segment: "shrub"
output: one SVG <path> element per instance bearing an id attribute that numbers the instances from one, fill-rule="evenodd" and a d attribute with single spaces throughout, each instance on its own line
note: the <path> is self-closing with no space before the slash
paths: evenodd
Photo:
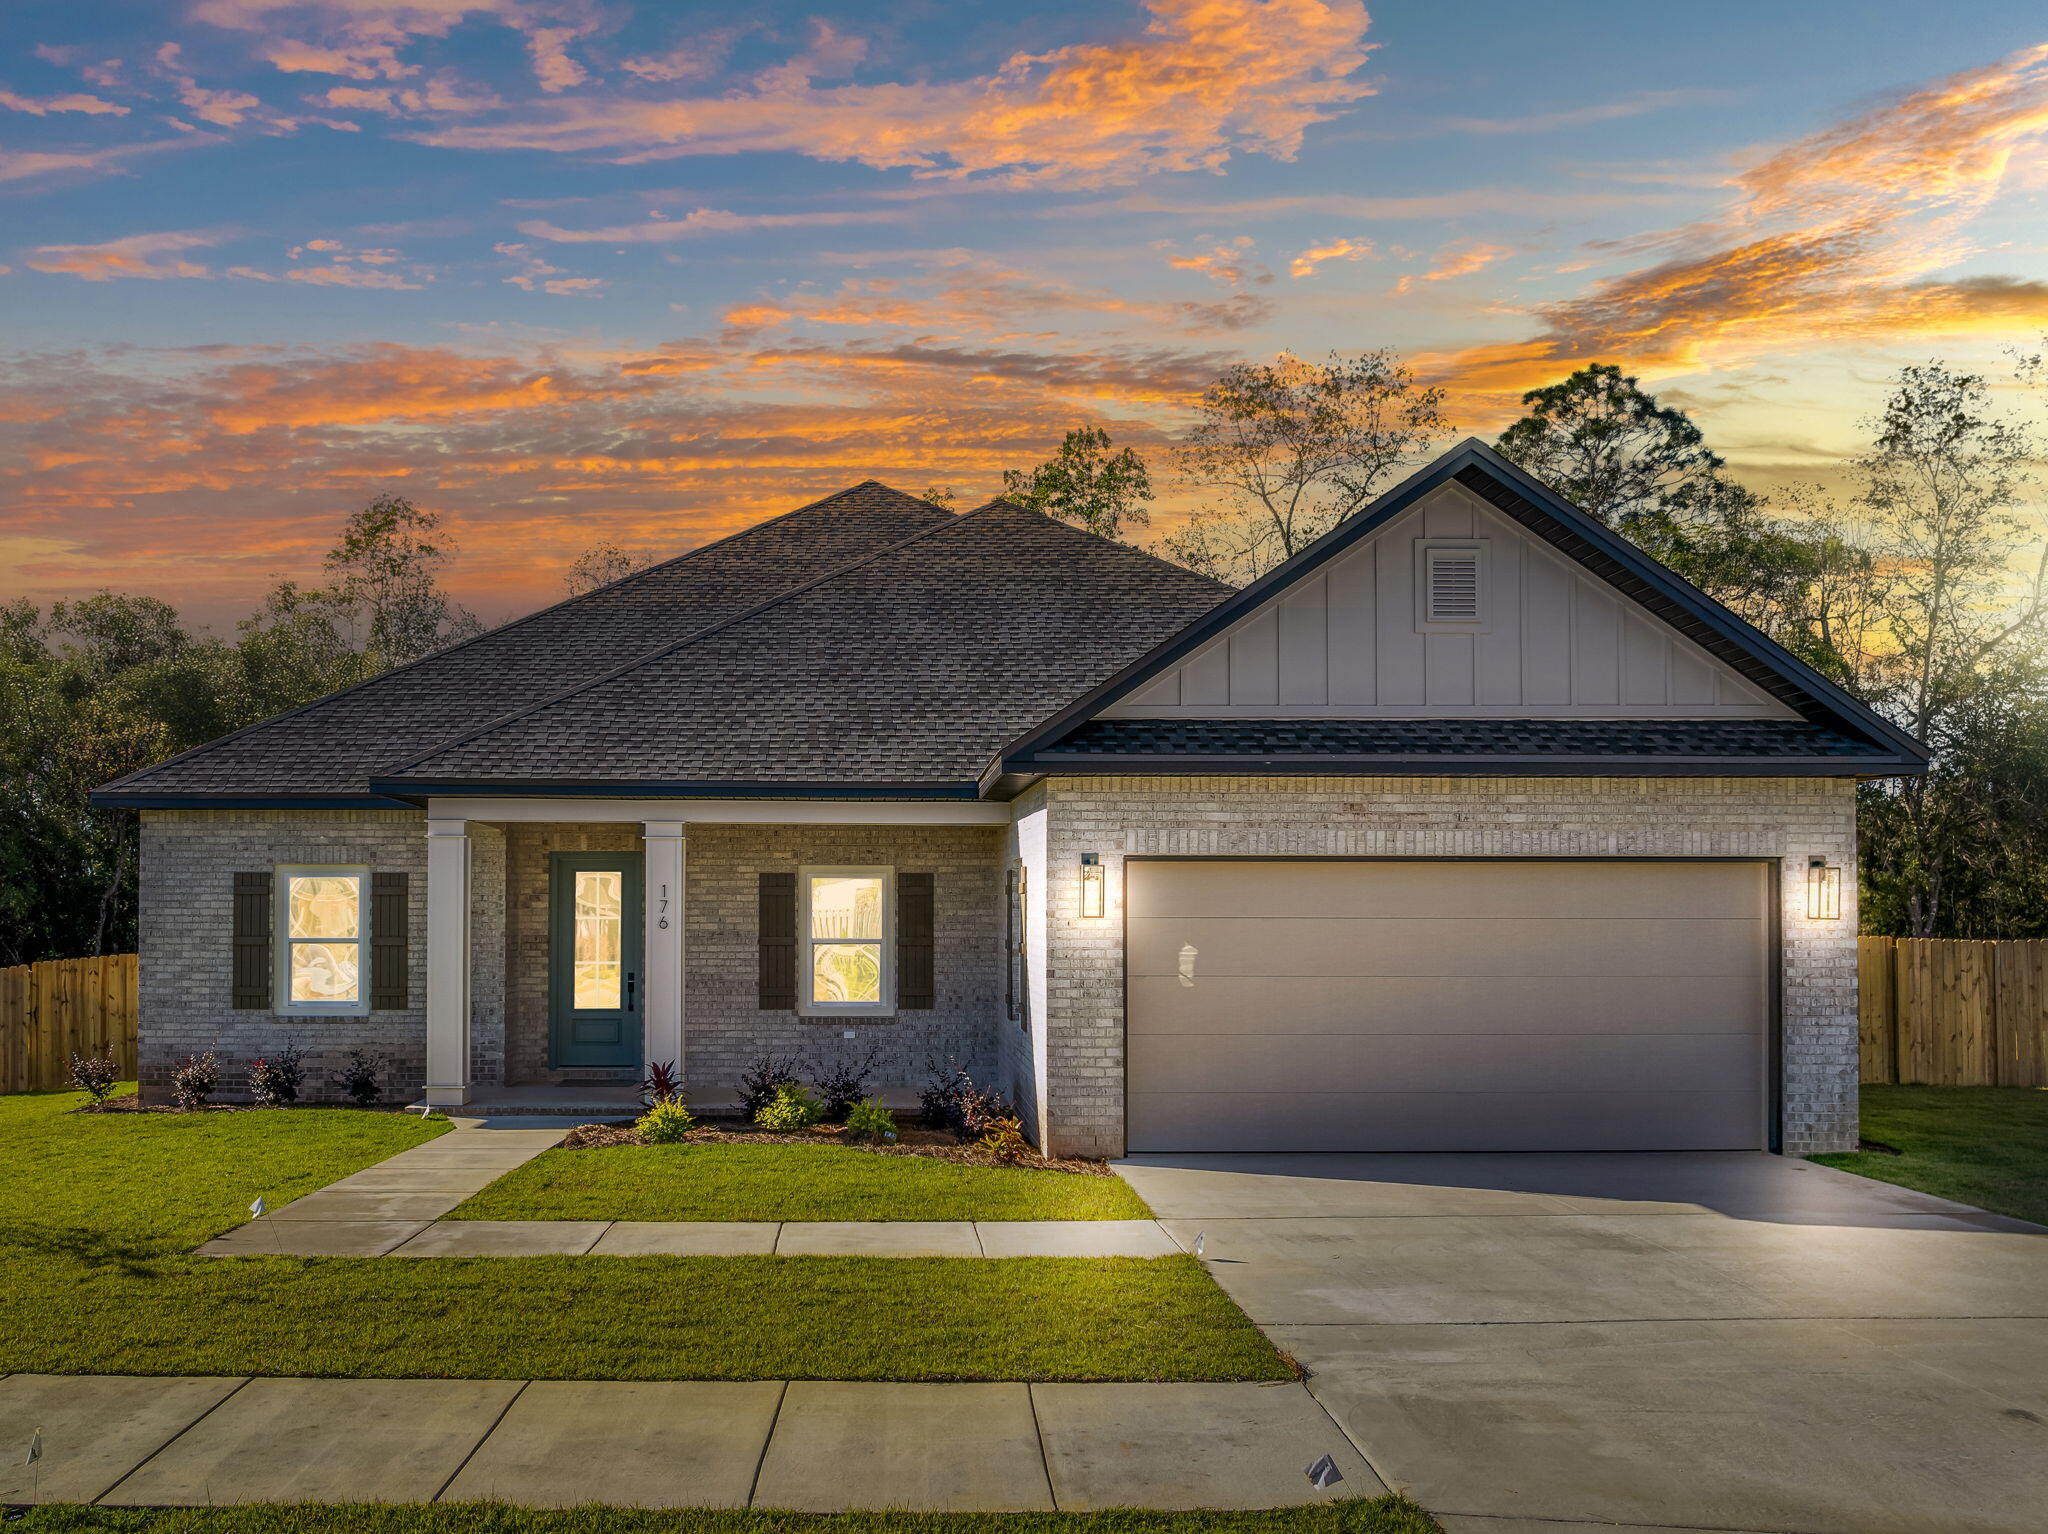
<path id="1" fill-rule="evenodd" d="M 651 1062 L 641 1087 L 643 1107 L 650 1108 L 679 1099 L 682 1092 L 681 1083 L 676 1062 Z"/>
<path id="2" fill-rule="evenodd" d="M 965 1137 L 979 1137 L 998 1119 L 1017 1117 L 1014 1107 L 1000 1094 L 979 1087 L 968 1072 L 955 1061 L 929 1062 L 930 1080 L 920 1094 L 920 1111 L 927 1125 Z"/>
<path id="3" fill-rule="evenodd" d="M 847 1138 L 862 1141 L 895 1142 L 898 1138 L 898 1132 L 893 1115 L 878 1098 L 866 1098 L 853 1105 L 845 1119 Z"/>
<path id="4" fill-rule="evenodd" d="M 1022 1132 L 1020 1120 L 1012 1115 L 991 1120 L 976 1143 L 978 1147 L 1006 1163 L 1016 1163 L 1032 1154 L 1032 1148 Z"/>
<path id="5" fill-rule="evenodd" d="M 877 1068 L 881 1057 L 878 1050 L 870 1048 L 863 1055 L 845 1051 L 828 1060 L 815 1076 L 812 1083 L 822 1098 L 824 1116 L 827 1122 L 846 1123 L 851 1111 L 866 1095 L 867 1084 Z"/>
<path id="6" fill-rule="evenodd" d="M 778 1088 L 773 1099 L 756 1113 L 755 1122 L 765 1128 L 788 1131 L 806 1129 L 818 1123 L 823 1117 L 823 1105 L 799 1084 L 787 1081 Z"/>
<path id="7" fill-rule="evenodd" d="M 297 1102 L 304 1074 L 302 1053 L 295 1043 L 289 1043 L 272 1058 L 259 1058 L 252 1062 L 248 1078 L 253 1099 L 259 1106 L 281 1106 Z"/>
<path id="8" fill-rule="evenodd" d="M 743 1117 L 752 1120 L 773 1101 L 782 1086 L 800 1081 L 800 1059 L 795 1055 L 769 1052 L 756 1056 L 740 1077 L 739 1106 Z"/>
<path id="9" fill-rule="evenodd" d="M 672 1095 L 655 1100 L 635 1124 L 635 1128 L 644 1140 L 654 1145 L 681 1142 L 696 1125 L 696 1121 L 679 1096 Z"/>
<path id="10" fill-rule="evenodd" d="M 210 1051 L 199 1055 L 185 1057 L 174 1066 L 171 1073 L 173 1103 L 183 1111 L 196 1111 L 206 1107 L 210 1096 L 218 1088 L 219 1068 L 216 1055 Z"/>
<path id="11" fill-rule="evenodd" d="M 74 1088 L 89 1094 L 95 1107 L 109 1096 L 120 1075 L 119 1063 L 111 1053 L 103 1051 L 89 1055 L 71 1054 L 68 1064 L 69 1078 Z"/>
<path id="12" fill-rule="evenodd" d="M 383 1055 L 361 1049 L 350 1050 L 342 1069 L 335 1078 L 335 1084 L 359 1107 L 369 1107 L 380 1100 L 382 1092 L 377 1073 L 385 1062 Z"/>

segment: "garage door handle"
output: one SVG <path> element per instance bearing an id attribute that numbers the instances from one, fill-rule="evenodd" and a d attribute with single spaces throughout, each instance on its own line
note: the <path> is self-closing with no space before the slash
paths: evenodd
<path id="1" fill-rule="evenodd" d="M 1181 986 L 1185 988 L 1192 988 L 1195 984 L 1195 962 L 1199 951 L 1191 944 L 1181 946 L 1179 953 L 1178 975 Z"/>

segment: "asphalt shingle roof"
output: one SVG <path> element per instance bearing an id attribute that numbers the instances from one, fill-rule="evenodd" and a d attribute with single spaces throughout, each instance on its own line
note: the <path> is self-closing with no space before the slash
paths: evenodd
<path id="1" fill-rule="evenodd" d="M 744 783 L 893 785 L 972 782 L 1006 741 L 1130 663 L 1231 594 L 1224 584 L 999 500 L 772 601 L 769 605 L 381 775 L 393 787 L 439 783 L 685 784 Z"/>
<path id="2" fill-rule="evenodd" d="M 1773 720 L 1441 719 L 1279 720 L 1094 720 L 1035 756 L 1039 764 L 1074 758 L 1146 756 L 1198 757 L 1545 756 L 1572 757 L 1769 758 L 1864 757 L 1873 749 L 1866 740 L 1810 722 Z"/>
<path id="3" fill-rule="evenodd" d="M 955 518 L 927 502 L 871 480 L 495 630 L 125 778 L 109 789 L 118 795 L 363 796 L 372 775 L 498 718 L 737 615 L 828 572 Z"/>

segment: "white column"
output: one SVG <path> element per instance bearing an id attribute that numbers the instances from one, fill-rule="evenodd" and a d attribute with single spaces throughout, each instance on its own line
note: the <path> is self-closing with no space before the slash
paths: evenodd
<path id="1" fill-rule="evenodd" d="M 643 823 L 645 936 L 643 1006 L 643 1057 L 646 1064 L 670 1063 L 682 1074 L 684 1015 L 684 906 L 686 859 L 686 825 L 680 821 L 647 821 Z"/>
<path id="2" fill-rule="evenodd" d="M 427 823 L 427 867 L 426 1082 L 423 1099 L 430 1104 L 453 1106 L 468 1102 L 471 1091 L 471 888 L 468 822 L 462 819 L 430 819 Z"/>

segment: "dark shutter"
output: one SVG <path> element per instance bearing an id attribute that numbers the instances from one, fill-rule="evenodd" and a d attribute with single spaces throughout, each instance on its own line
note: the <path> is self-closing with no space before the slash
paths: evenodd
<path id="1" fill-rule="evenodd" d="M 267 871 L 235 873 L 233 880 L 232 915 L 232 1005 L 234 1009 L 268 1009 L 272 1003 L 271 927 L 272 923 L 272 873 Z"/>
<path id="2" fill-rule="evenodd" d="M 758 940 L 758 1008 L 787 1011 L 796 1008 L 796 874 L 784 872 L 760 874 L 758 896 L 759 929 Z"/>
<path id="3" fill-rule="evenodd" d="M 370 932 L 371 1006 L 373 1010 L 402 1010 L 410 1005 L 409 964 L 409 875 L 404 872 L 376 872 L 371 875 L 371 919 Z"/>
<path id="4" fill-rule="evenodd" d="M 896 878 L 897 909 L 897 977 L 898 1007 L 906 1010 L 931 1009 L 935 1006 L 934 981 L 934 874 L 928 873 L 899 873 Z"/>

